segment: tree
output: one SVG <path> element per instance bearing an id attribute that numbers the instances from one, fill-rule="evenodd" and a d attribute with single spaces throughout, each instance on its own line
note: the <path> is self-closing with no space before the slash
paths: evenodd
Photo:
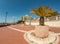
<path id="1" fill-rule="evenodd" d="M 18 19 L 17 24 L 22 23 L 24 24 L 24 21 L 23 20 L 19 20 Z"/>
<path id="2" fill-rule="evenodd" d="M 40 16 L 39 24 L 43 26 L 44 26 L 44 17 L 48 17 L 57 15 L 58 13 L 56 11 L 49 7 L 43 6 L 40 7 L 36 9 L 33 9 L 31 12 L 39 16 Z"/>

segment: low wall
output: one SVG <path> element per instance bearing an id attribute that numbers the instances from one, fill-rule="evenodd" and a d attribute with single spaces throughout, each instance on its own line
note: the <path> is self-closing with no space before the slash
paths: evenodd
<path id="1" fill-rule="evenodd" d="M 25 22 L 26 25 L 39 25 L 39 22 L 30 22 L 32 23 L 28 22 Z"/>
<path id="2" fill-rule="evenodd" d="M 49 22 L 45 22 L 45 24 L 53 27 L 60 27 L 60 21 L 47 21 Z M 39 25 L 39 22 L 34 22 L 28 23 L 30 22 L 25 22 L 26 25 Z"/>
<path id="3" fill-rule="evenodd" d="M 60 21 L 47 21 L 49 22 L 45 22 L 45 24 L 53 27 L 60 27 Z"/>

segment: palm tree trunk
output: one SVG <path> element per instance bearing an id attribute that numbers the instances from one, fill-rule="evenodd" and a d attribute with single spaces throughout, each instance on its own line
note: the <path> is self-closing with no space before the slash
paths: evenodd
<path id="1" fill-rule="evenodd" d="M 45 17 L 41 16 L 39 21 L 39 25 L 45 26 L 44 25 L 44 18 Z"/>

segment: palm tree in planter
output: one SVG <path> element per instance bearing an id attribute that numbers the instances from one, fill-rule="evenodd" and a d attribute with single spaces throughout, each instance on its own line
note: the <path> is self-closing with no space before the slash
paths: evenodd
<path id="1" fill-rule="evenodd" d="M 31 12 L 39 16 L 40 16 L 39 25 L 41 26 L 36 26 L 35 29 L 36 29 L 34 33 L 37 37 L 42 37 L 43 38 L 48 36 L 49 34 L 49 30 L 48 25 L 47 27 L 44 23 L 44 17 L 48 17 L 57 15 L 58 13 L 54 10 L 49 7 L 43 6 L 40 7 L 36 9 L 33 9 Z"/>

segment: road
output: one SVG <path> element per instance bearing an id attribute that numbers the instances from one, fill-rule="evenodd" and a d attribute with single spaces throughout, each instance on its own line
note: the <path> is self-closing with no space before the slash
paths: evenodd
<path id="1" fill-rule="evenodd" d="M 4 27 L 0 28 L 0 44 L 28 44 L 24 39 L 23 34 L 24 36 L 24 32 L 31 30 L 34 30 L 34 26 L 26 26 L 18 24 L 19 25 L 13 25 L 9 26 L 9 27 L 8 26 L 6 27 Z M 52 31 L 58 33 L 60 32 L 60 28 L 58 27 L 50 27 L 50 31 Z M 8 28 L 10 27 L 11 27 L 18 29 L 18 30 L 16 30 L 12 30 L 14 29 Z M 20 30 L 24 30 L 22 32 L 18 31 L 19 29 Z M 60 43 L 59 42 L 59 44 L 60 44 Z"/>

